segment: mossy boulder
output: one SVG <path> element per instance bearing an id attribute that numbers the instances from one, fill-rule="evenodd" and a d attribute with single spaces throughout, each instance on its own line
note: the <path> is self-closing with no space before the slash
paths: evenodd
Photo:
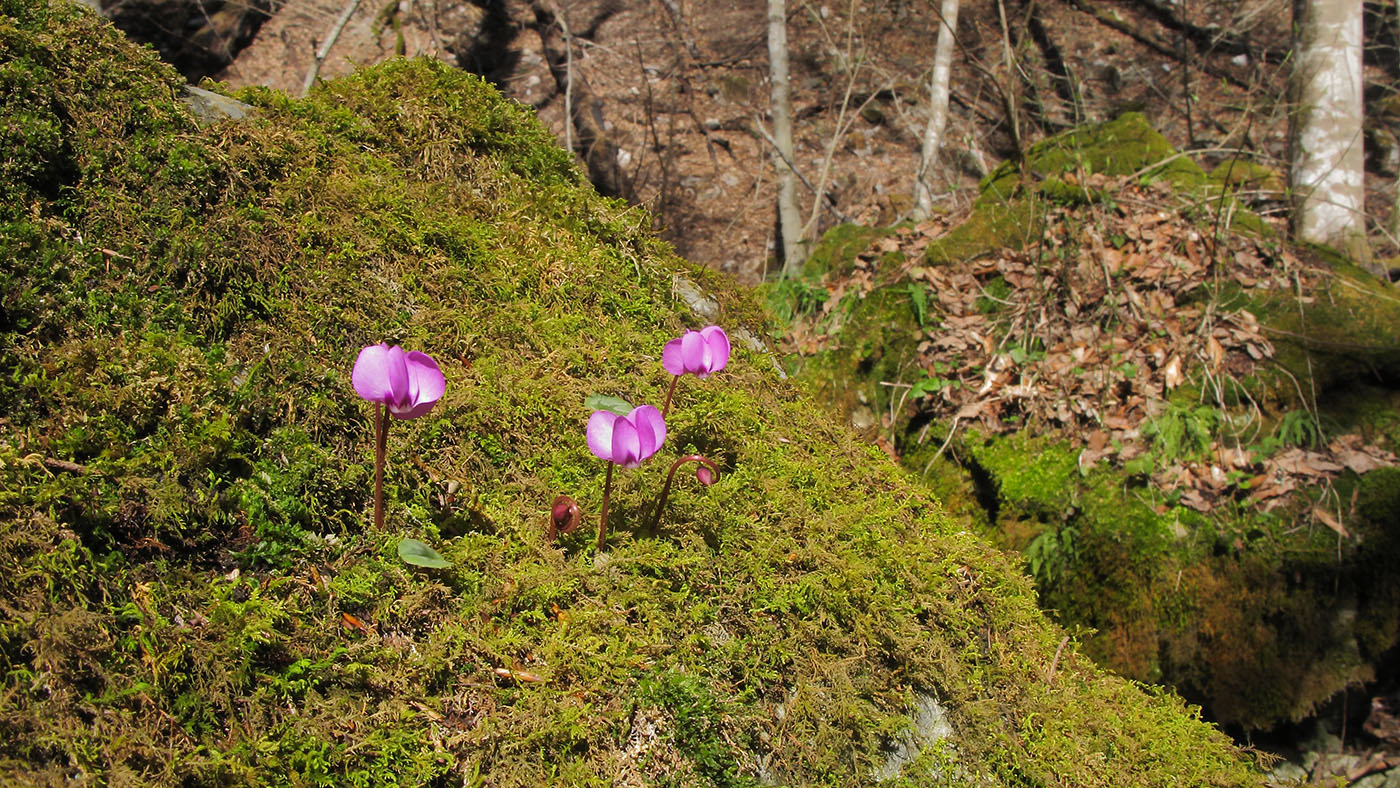
<path id="1" fill-rule="evenodd" d="M 236 96 L 255 109 L 242 121 L 199 127 L 172 72 L 89 13 L 63 2 L 0 1 L 0 133 L 5 136 L 0 232 L 0 607 L 0 781 L 13 785 L 619 785 L 869 784 L 877 774 L 899 784 L 1260 785 L 1256 767 L 1176 696 L 1139 687 L 1098 668 L 1040 613 L 1020 567 L 949 519 L 933 495 L 782 380 L 764 353 L 740 344 L 724 373 L 682 383 L 661 458 L 615 475 L 608 551 L 595 553 L 588 528 L 547 545 L 544 520 L 554 494 L 565 491 L 596 512 L 605 472 L 583 443 L 584 395 L 598 392 L 657 402 L 669 383 L 658 362 L 662 343 L 696 321 L 672 294 L 678 274 L 705 285 L 732 329 L 761 319 L 747 294 L 677 258 L 652 235 L 645 213 L 598 197 L 527 109 L 505 101 L 482 81 L 431 61 L 394 61 L 318 88 L 304 101 L 257 89 Z M 427 417 L 392 426 L 385 529 L 373 527 L 370 409 L 352 394 L 348 370 L 360 346 L 384 340 L 432 353 L 448 378 L 447 395 Z M 706 452 L 724 471 L 714 488 L 678 482 L 656 535 L 646 528 L 665 461 L 689 450 Z M 403 537 L 424 540 L 451 562 L 447 569 L 411 568 L 395 552 Z"/>
<path id="2" fill-rule="evenodd" d="M 923 284 L 907 276 L 912 265 L 969 264 L 1040 237 L 1044 216 L 1113 203 L 1114 195 L 1088 187 L 1093 172 L 1166 180 L 1163 209 L 1199 217 L 1199 237 L 1235 231 L 1280 248 L 1284 245 L 1222 189 L 1236 180 L 1207 177 L 1188 157 L 1180 156 L 1136 114 L 1110 122 L 1066 133 L 1033 147 L 1021 167 L 1007 165 L 988 178 L 968 220 L 929 242 L 917 262 L 884 250 L 867 287 L 848 295 L 802 330 L 826 337 L 823 351 L 791 360 L 799 381 L 846 412 L 870 412 L 884 417 L 868 436 L 883 438 L 942 500 L 949 512 L 1024 557 L 1046 608 L 1064 625 L 1082 634 L 1089 655 L 1127 676 L 1173 686 L 1219 721 L 1248 729 L 1268 728 L 1306 716 L 1336 692 L 1377 675 L 1399 641 L 1400 611 L 1394 592 L 1400 573 L 1387 558 L 1400 508 L 1386 508 L 1389 474 L 1359 476 L 1349 470 L 1326 484 L 1306 485 L 1270 513 L 1246 497 L 1205 514 L 1153 489 L 1143 468 L 1079 467 L 1083 436 L 1049 428 L 996 435 L 934 421 L 913 407 L 909 387 L 932 375 L 916 350 L 921 342 L 937 342 L 937 326 L 925 317 Z M 1272 362 L 1221 386 L 1227 401 L 1255 409 L 1263 436 L 1294 416 L 1319 425 L 1313 439 L 1352 432 L 1391 452 L 1400 446 L 1400 404 L 1393 395 L 1400 378 L 1400 301 L 1393 288 L 1323 250 L 1293 250 L 1325 272 L 1283 271 L 1288 287 L 1244 289 L 1225 272 L 1207 294 L 1213 310 L 1248 309 L 1277 352 Z M 849 271 L 873 252 L 850 241 L 876 235 L 838 227 L 816 249 L 826 271 Z M 1193 418 L 1205 393 L 1199 385 L 1176 390 L 1162 418 Z M 1349 535 L 1343 540 L 1311 512 L 1326 493 Z M 992 311 L 1003 279 L 983 284 Z M 1350 505 L 1353 498 L 1373 501 L 1369 510 Z M 1073 221 L 1092 223 L 1092 210 Z M 1259 179 L 1268 173 L 1241 166 Z"/>

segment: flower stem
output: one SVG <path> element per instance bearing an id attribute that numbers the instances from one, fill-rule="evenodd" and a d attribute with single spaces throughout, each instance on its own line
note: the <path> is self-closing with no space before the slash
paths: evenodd
<path id="1" fill-rule="evenodd" d="M 695 462 L 705 465 L 713 472 L 715 481 L 719 479 L 719 471 L 714 462 L 699 454 L 689 454 L 681 457 L 674 461 L 669 470 L 661 492 L 658 498 L 655 513 L 649 528 L 649 533 L 655 535 L 659 526 L 660 517 L 666 503 L 675 473 L 686 462 Z"/>
<path id="2" fill-rule="evenodd" d="M 613 469 L 613 463 L 609 462 L 607 466 L 607 470 L 605 480 L 605 488 L 601 507 L 600 520 L 596 549 L 600 553 L 604 548 L 607 529 L 607 518 L 611 487 L 611 481 Z"/>
<path id="3" fill-rule="evenodd" d="M 376 427 L 375 488 L 375 523 L 376 531 L 382 531 L 384 526 L 383 481 L 387 445 L 388 413 L 382 404 L 376 403 L 375 418 Z"/>
<path id="4" fill-rule="evenodd" d="M 663 420 L 668 413 L 671 402 L 681 376 L 676 374 L 673 379 L 672 384 L 670 385 L 662 411 Z"/>

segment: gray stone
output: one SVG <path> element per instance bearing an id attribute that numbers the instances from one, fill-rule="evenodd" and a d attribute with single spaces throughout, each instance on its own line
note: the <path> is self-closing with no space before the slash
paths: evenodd
<path id="1" fill-rule="evenodd" d="M 898 777 L 902 769 L 916 758 L 926 749 L 950 738 L 954 733 L 945 710 L 931 694 L 919 693 L 915 698 L 911 716 L 912 727 L 904 732 L 894 743 L 884 763 L 877 767 L 872 776 L 878 781 L 886 781 Z M 930 775 L 936 780 L 943 775 Z"/>
<path id="2" fill-rule="evenodd" d="M 1309 773 L 1302 767 L 1295 763 L 1288 761 L 1283 761 L 1273 768 L 1267 775 L 1268 781 L 1271 785 L 1282 786 L 1301 786 L 1307 783 Z"/>
<path id="3" fill-rule="evenodd" d="M 186 85 L 184 94 L 181 98 L 191 110 L 200 125 L 207 126 L 225 120 L 241 120 L 254 110 L 252 106 L 228 97 L 191 85 Z"/>

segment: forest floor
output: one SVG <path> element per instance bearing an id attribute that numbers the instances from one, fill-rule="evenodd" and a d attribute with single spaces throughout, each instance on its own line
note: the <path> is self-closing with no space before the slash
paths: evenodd
<path id="1" fill-rule="evenodd" d="M 435 56 L 486 76 L 511 97 L 534 107 L 562 144 L 580 148 L 580 130 L 565 123 L 566 107 L 579 103 L 606 136 L 607 162 L 592 161 L 596 183 L 605 178 L 613 194 L 648 207 L 681 255 L 753 283 L 773 271 L 775 186 L 767 126 L 769 98 L 765 5 L 754 0 L 569 0 L 559 3 L 506 0 L 478 5 L 438 0 L 361 3 L 341 0 L 285 0 L 269 15 L 249 10 L 249 23 L 264 22 L 225 68 L 202 69 L 233 87 L 260 83 L 298 94 L 343 11 L 354 8 L 316 73 L 327 78 L 398 54 Z M 953 216 L 969 205 L 980 177 L 1036 140 L 1080 123 L 1110 119 L 1124 110 L 1141 110 L 1178 150 L 1191 150 L 1205 168 L 1231 158 L 1284 170 L 1289 5 L 1283 0 L 1198 0 L 1173 4 L 1150 0 L 1058 0 L 1036 3 L 969 0 L 962 4 L 952 79 L 952 115 L 936 176 L 943 189 L 937 206 Z M 788 4 L 797 167 L 806 184 L 800 196 L 812 238 L 839 222 L 887 226 L 907 217 L 925 122 L 927 85 L 937 21 L 930 3 L 792 2 Z M 1389 234 L 1399 151 L 1393 130 L 1400 122 L 1394 3 L 1368 5 L 1368 209 L 1373 241 L 1382 257 L 1397 254 Z M 1260 192 L 1258 210 L 1277 214 L 1283 210 L 1280 182 Z M 189 34 L 164 30 L 164 47 L 208 33 L 209 25 L 192 16 Z M 138 16 L 145 0 L 107 4 Z"/>

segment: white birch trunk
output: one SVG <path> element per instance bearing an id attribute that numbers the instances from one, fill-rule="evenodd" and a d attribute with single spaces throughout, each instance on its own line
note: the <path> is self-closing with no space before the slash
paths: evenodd
<path id="1" fill-rule="evenodd" d="M 950 78 L 959 4 L 959 0 L 941 0 L 940 23 L 930 84 L 930 109 L 915 184 L 915 202 L 912 214 L 916 220 L 926 219 L 932 214 L 933 200 L 932 182 L 934 169 L 941 149 L 947 121 L 950 90 Z"/>
<path id="2" fill-rule="evenodd" d="M 1292 119 L 1291 140 L 1292 150 L 1291 185 L 1293 194 L 1295 235 L 1301 240 L 1331 246 L 1366 264 L 1370 260 L 1365 238 L 1362 77 L 1363 0 L 1295 0 L 1296 64 L 1293 77 L 1296 106 Z"/>
<path id="3" fill-rule="evenodd" d="M 795 165 L 789 75 L 785 0 L 768 0 L 768 45 L 770 60 L 770 70 L 773 136 L 775 147 L 774 165 L 778 176 L 778 203 L 779 227 L 784 255 L 782 271 L 784 277 L 797 275 L 806 257 L 806 246 L 802 233 L 802 224 L 797 203 L 796 178 L 791 166 Z"/>

